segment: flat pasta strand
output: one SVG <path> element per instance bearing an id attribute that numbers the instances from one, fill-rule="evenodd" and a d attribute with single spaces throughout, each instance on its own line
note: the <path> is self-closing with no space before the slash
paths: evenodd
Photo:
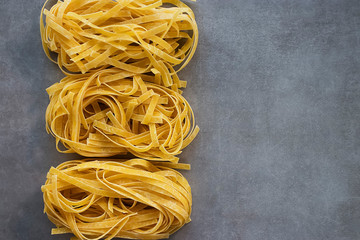
<path id="1" fill-rule="evenodd" d="M 45 8 L 46 2 L 43 7 L 40 18 L 40 29 L 43 48 L 49 59 L 58 64 L 60 68 L 65 74 L 70 74 L 63 69 L 76 73 L 85 73 L 97 69 L 113 67 L 136 74 L 150 73 L 158 76 L 159 83 L 167 87 L 180 83 L 176 73 L 186 66 L 194 54 L 198 41 L 198 30 L 193 11 L 185 4 L 178 0 L 99 0 L 95 1 L 83 0 L 65 0 L 59 1 L 48 10 Z M 57 59 L 53 60 L 50 55 L 51 51 L 58 54 Z M 181 65 L 178 69 L 174 70 L 177 65 Z M 45 26 L 43 19 L 45 14 Z"/>
<path id="2" fill-rule="evenodd" d="M 47 89 L 50 101 L 46 111 L 46 128 L 56 139 L 57 148 L 60 152 L 69 153 L 75 152 L 81 155 L 89 157 L 108 157 L 129 152 L 136 156 L 150 160 L 156 160 L 178 162 L 177 155 L 194 139 L 200 129 L 195 124 L 194 115 L 190 105 L 178 90 L 173 90 L 144 80 L 154 81 L 155 77 L 150 77 L 146 75 L 134 75 L 112 68 L 98 71 L 93 74 L 67 76 Z M 61 142 L 67 150 L 61 150 L 59 146 Z"/>
<path id="3" fill-rule="evenodd" d="M 186 179 L 178 172 L 171 168 L 189 169 L 189 165 L 185 164 L 163 163 L 154 163 L 141 159 L 123 160 L 100 159 L 96 160 L 76 160 L 64 162 L 55 168 L 51 168 L 47 175 L 46 183 L 41 187 L 45 206 L 44 211 L 48 217 L 57 227 L 52 230 L 52 234 L 74 233 L 76 239 L 91 240 L 105 238 L 109 240 L 116 237 L 134 239 L 160 239 L 168 237 L 190 221 L 191 208 L 192 202 L 191 189 Z"/>

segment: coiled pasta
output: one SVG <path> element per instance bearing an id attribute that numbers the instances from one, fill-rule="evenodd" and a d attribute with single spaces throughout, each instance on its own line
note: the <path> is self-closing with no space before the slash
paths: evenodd
<path id="1" fill-rule="evenodd" d="M 65 162 L 55 168 L 52 167 L 48 173 L 46 183 L 42 187 L 43 197 L 45 205 L 44 211 L 48 217 L 57 227 L 52 230 L 52 234 L 73 233 L 77 239 L 87 240 L 104 238 L 111 239 L 115 237 L 135 239 L 155 239 L 166 238 L 190 221 L 191 208 L 192 202 L 191 189 L 186 179 L 178 172 L 171 168 L 189 169 L 187 164 L 158 163 L 153 164 L 145 160 L 139 159 L 134 159 L 121 162 L 105 159 L 95 161 L 77 160 Z"/>
<path id="2" fill-rule="evenodd" d="M 104 69 L 93 74 L 66 76 L 60 83 L 56 83 L 47 89 L 50 99 L 46 114 L 47 131 L 53 134 L 56 139 L 57 149 L 61 152 L 70 153 L 75 152 L 86 157 L 106 157 L 129 152 L 136 156 L 150 160 L 163 160 L 177 162 L 177 155 L 194 139 L 200 129 L 195 124 L 193 112 L 185 98 L 177 91 L 151 83 L 142 80 L 155 77 L 133 75 L 116 69 Z M 60 150 L 59 145 L 60 141 L 68 150 Z"/>
<path id="3" fill-rule="evenodd" d="M 112 66 L 135 74 L 150 73 L 159 77 L 161 84 L 168 87 L 180 81 L 176 73 L 186 66 L 194 54 L 198 41 L 198 31 L 193 12 L 190 8 L 179 0 L 66 0 L 57 2 L 50 10 L 45 9 L 45 4 L 42 11 L 40 21 L 40 29 L 44 51 L 50 59 L 58 64 L 61 69 L 65 68 L 69 71 L 86 73 L 93 69 Z M 58 53 L 57 61 L 52 60 L 49 50 Z M 178 70 L 174 70 L 174 66 L 181 65 Z M 43 13 L 46 17 L 44 26 L 43 19 Z"/>

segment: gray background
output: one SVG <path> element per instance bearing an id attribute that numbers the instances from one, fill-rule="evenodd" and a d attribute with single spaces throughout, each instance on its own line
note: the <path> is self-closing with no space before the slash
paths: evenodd
<path id="1" fill-rule="evenodd" d="M 191 64 L 179 75 L 189 83 L 185 93 L 194 110 L 202 132 L 181 156 L 183 162 L 192 163 L 192 170 L 184 173 L 193 188 L 193 220 L 170 239 L 237 239 L 246 240 L 269 239 L 349 240 L 360 239 L 360 10 L 360 1 L 329 0 L 325 1 L 297 0 L 252 0 L 200 0 L 190 4 L 195 11 L 200 33 L 199 47 Z M 44 89 L 63 77 L 57 67 L 46 58 L 41 48 L 38 21 L 42 0 L 0 0 L 0 231 L 0 239 L 69 239 L 69 235 L 50 237 L 51 224 L 42 212 L 43 204 L 40 188 L 50 167 L 68 159 L 80 157 L 56 153 L 54 139 L 45 132 L 44 113 L 49 100 Z"/>

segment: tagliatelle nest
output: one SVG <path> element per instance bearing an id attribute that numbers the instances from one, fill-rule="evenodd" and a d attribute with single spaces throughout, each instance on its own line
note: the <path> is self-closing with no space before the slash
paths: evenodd
<path id="1" fill-rule="evenodd" d="M 69 150 L 62 151 L 58 146 L 59 151 L 67 153 L 75 152 L 81 155 L 91 157 L 106 157 L 129 152 L 136 156 L 151 160 L 162 160 L 176 162 L 178 161 L 177 155 L 194 139 L 200 129 L 195 124 L 193 112 L 188 102 L 179 92 L 143 80 L 143 78 L 154 78 L 147 76 L 131 76 L 127 73 L 116 69 L 105 69 L 92 74 L 67 76 L 59 83 L 53 85 L 47 89 L 50 99 L 46 114 L 47 130 L 55 136 L 57 147 L 60 142 Z"/>
<path id="2" fill-rule="evenodd" d="M 69 71 L 86 73 L 93 69 L 112 66 L 135 74 L 150 73 L 159 77 L 163 86 L 170 86 L 178 82 L 177 72 L 187 65 L 194 53 L 198 42 L 198 31 L 193 12 L 190 8 L 179 0 L 66 0 L 57 2 L 50 10 L 45 9 L 45 4 L 41 14 L 40 25 L 43 47 L 47 56 L 51 59 L 49 50 L 59 54 L 56 61 L 61 69 L 65 68 Z M 178 70 L 173 70 L 176 65 L 182 65 Z M 44 26 L 43 19 L 43 13 L 46 17 Z"/>
<path id="3" fill-rule="evenodd" d="M 191 208 L 192 202 L 191 189 L 186 179 L 178 172 L 171 168 L 177 168 L 188 169 L 188 165 L 184 164 L 158 163 L 153 164 L 145 160 L 135 159 L 119 162 L 105 159 L 96 161 L 75 160 L 66 162 L 55 168 L 51 168 L 47 176 L 47 181 L 42 187 L 45 206 L 44 210 L 48 217 L 57 227 L 52 230 L 52 234 L 73 233 L 77 239 L 90 240 L 103 238 L 110 239 L 114 237 L 136 239 L 159 239 L 166 238 L 179 229 L 186 223 L 190 221 Z"/>

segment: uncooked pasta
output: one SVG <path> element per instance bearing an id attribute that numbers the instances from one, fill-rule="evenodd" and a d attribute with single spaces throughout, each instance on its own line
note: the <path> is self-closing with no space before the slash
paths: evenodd
<path id="1" fill-rule="evenodd" d="M 187 164 L 153 163 L 140 159 L 134 159 L 121 162 L 105 159 L 92 161 L 78 160 L 66 162 L 55 168 L 52 167 L 48 173 L 46 183 L 42 187 L 43 197 L 45 205 L 44 211 L 48 217 L 57 227 L 52 229 L 52 234 L 74 233 L 76 239 L 87 240 L 120 238 L 141 239 L 159 239 L 166 238 L 190 221 L 191 208 L 192 202 L 191 189 L 186 179 L 178 172 L 171 168 L 189 169 Z"/>
<path id="2" fill-rule="evenodd" d="M 192 142 L 199 130 L 195 123 L 193 112 L 188 102 L 178 91 L 145 81 L 155 76 L 141 76 L 115 69 L 104 69 L 93 74 L 67 76 L 60 82 L 53 85 L 47 89 L 50 99 L 46 114 L 47 129 L 56 139 L 56 144 L 59 152 L 71 153 L 75 152 L 81 155 L 89 157 L 106 157 L 129 152 L 136 156 L 150 160 L 158 160 L 178 162 L 176 155 L 180 154 L 182 149 Z M 59 147 L 61 142 L 66 149 Z"/>
<path id="3" fill-rule="evenodd" d="M 147 73 L 158 76 L 161 84 L 167 87 L 177 83 L 179 79 L 176 73 L 186 66 L 194 54 L 198 40 L 198 31 L 193 11 L 186 5 L 179 0 L 65 0 L 58 2 L 48 10 L 44 6 L 41 13 L 40 26 L 42 40 L 44 51 L 51 60 L 57 63 L 64 72 L 64 68 L 71 72 L 77 72 L 86 73 L 93 69 L 110 66 L 137 74 Z M 51 59 L 50 52 L 58 53 L 57 60 Z M 43 15 L 45 15 L 45 26 L 43 20 Z"/>

